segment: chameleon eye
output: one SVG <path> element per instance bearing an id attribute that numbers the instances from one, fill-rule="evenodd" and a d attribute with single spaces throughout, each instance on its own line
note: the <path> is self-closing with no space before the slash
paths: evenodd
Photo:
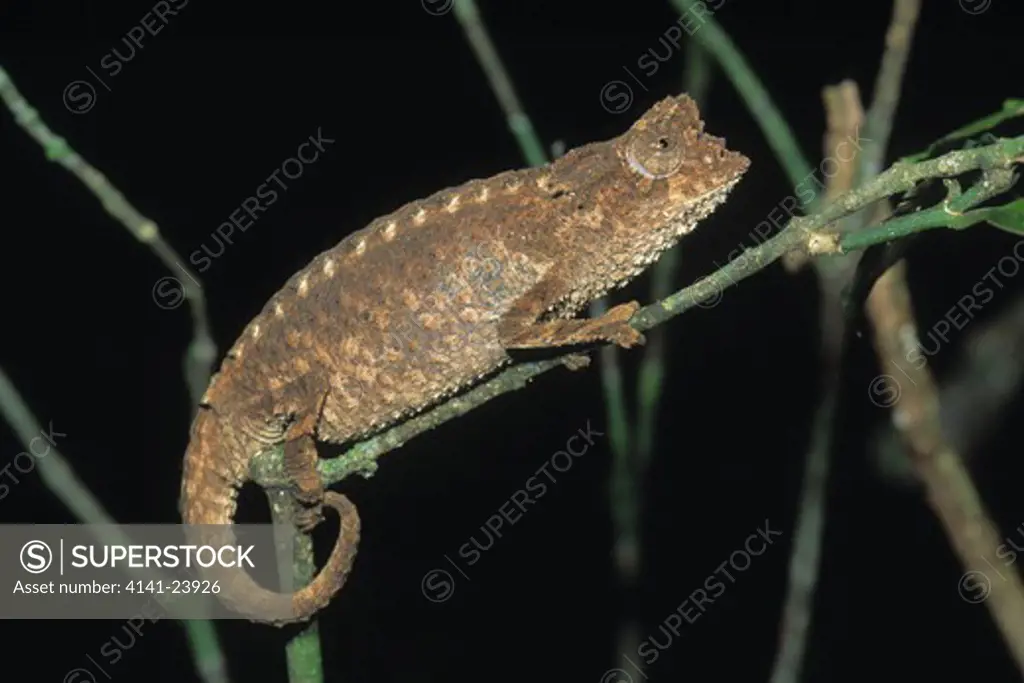
<path id="1" fill-rule="evenodd" d="M 627 150 L 627 158 L 631 167 L 643 176 L 654 179 L 665 178 L 672 175 L 679 170 L 682 164 L 685 152 L 679 140 L 668 135 L 660 134 L 656 131 L 644 131 L 637 134 L 629 144 Z"/>

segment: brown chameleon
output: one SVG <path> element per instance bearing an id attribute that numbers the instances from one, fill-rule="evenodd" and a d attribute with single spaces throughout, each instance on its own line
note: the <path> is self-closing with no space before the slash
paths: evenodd
<path id="1" fill-rule="evenodd" d="M 305 531 L 320 522 L 322 505 L 334 508 L 341 518 L 341 531 L 327 562 L 311 583 L 293 593 L 277 593 L 256 583 L 243 569 L 221 570 L 221 601 L 250 620 L 280 625 L 306 620 L 326 605 L 343 584 L 355 557 L 360 529 L 358 513 L 348 498 L 324 488 L 316 471 L 316 442 L 343 443 L 369 436 L 483 380 L 511 361 L 509 351 L 611 342 L 628 349 L 644 338 L 627 323 L 640 305 L 635 301 L 614 307 L 596 319 L 573 318 L 589 302 L 630 281 L 721 203 L 750 165 L 746 156 L 725 149 L 724 140 L 704 133 L 696 103 L 684 95 L 657 102 L 620 137 L 576 148 L 548 165 L 468 182 L 406 205 L 349 236 L 293 276 L 248 325 L 211 380 L 192 425 L 181 489 L 181 512 L 187 525 L 231 525 L 239 487 L 247 480 L 250 460 L 261 451 L 283 443 L 286 467 L 304 511 L 296 524 Z"/>

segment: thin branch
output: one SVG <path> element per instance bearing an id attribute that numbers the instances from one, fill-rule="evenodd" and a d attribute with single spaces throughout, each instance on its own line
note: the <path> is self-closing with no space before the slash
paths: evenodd
<path id="1" fill-rule="evenodd" d="M 690 286 L 638 311 L 630 324 L 639 331 L 645 331 L 681 314 L 729 287 L 761 271 L 791 249 L 812 247 L 820 240 L 822 232 L 841 218 L 881 199 L 908 191 L 924 179 L 949 177 L 980 169 L 1008 170 L 1024 156 L 1024 135 L 971 149 L 954 151 L 934 159 L 914 164 L 899 163 L 864 185 L 841 196 L 817 214 L 793 218 L 778 235 L 744 252 L 734 260 Z M 367 475 L 376 468 L 376 459 L 418 435 L 472 410 L 493 398 L 523 387 L 534 378 L 555 367 L 564 366 L 565 358 L 516 365 L 469 391 L 354 446 L 340 456 L 319 461 L 318 470 L 327 485 L 356 473 Z M 280 449 L 271 449 L 253 460 L 250 475 L 262 486 L 287 486 Z M 960 198 L 978 198 L 996 189 L 995 185 L 985 181 L 987 191 L 972 186 Z M 870 244 L 887 242 L 883 224 Z M 951 223 L 956 217 L 947 210 L 962 207 L 952 201 L 945 203 L 947 218 Z"/>
<path id="2" fill-rule="evenodd" d="M 997 580 L 991 580 L 987 574 L 999 562 L 996 549 L 1002 541 L 959 455 L 946 441 L 940 421 L 940 410 L 936 385 L 926 364 L 901 365 L 908 381 L 899 387 L 889 387 L 899 396 L 893 408 L 892 422 L 902 434 L 917 473 L 926 488 L 929 501 L 967 572 L 961 579 L 959 587 L 964 598 L 976 602 L 978 597 L 984 600 L 1020 671 L 1024 674 L 1024 585 L 1016 571 L 1008 571 Z M 904 275 L 904 262 L 900 262 L 880 277 L 867 300 L 867 313 L 875 328 L 875 344 L 882 368 L 914 350 L 919 344 L 910 298 Z"/>
<path id="3" fill-rule="evenodd" d="M 131 545 L 132 541 L 117 525 L 115 521 L 76 474 L 66 459 L 52 443 L 45 457 L 35 458 L 35 465 L 44 484 L 82 523 L 89 524 L 99 543 L 107 545 Z M 204 683 L 229 683 L 227 665 L 219 644 L 214 624 L 210 620 L 179 620 L 185 630 L 197 671 Z M 9 378 L 0 369 L 0 411 L 26 449 L 31 450 L 30 443 L 47 432 L 38 422 Z M 160 602 L 174 616 L 174 602 Z"/>
<path id="4" fill-rule="evenodd" d="M 842 142 L 856 136 L 858 132 L 863 126 L 866 115 L 863 109 L 859 88 L 853 80 L 844 80 L 836 85 L 823 87 L 822 94 L 827 124 L 824 142 L 824 156 L 836 159 L 837 165 L 836 171 L 828 178 L 825 191 L 825 201 L 830 202 L 857 186 L 857 170 L 863 151 L 857 149 L 852 156 L 844 159 L 839 157 L 838 149 Z"/>
<path id="5" fill-rule="evenodd" d="M 642 355 L 636 383 L 636 427 L 634 432 L 626 421 L 625 400 L 618 360 L 621 351 L 613 346 L 605 346 L 600 350 L 609 426 L 608 433 L 612 443 L 613 462 L 609 480 L 609 503 L 613 526 L 613 555 L 620 586 L 628 597 L 632 598 L 645 561 L 644 545 L 642 536 L 643 492 L 650 462 L 653 457 L 655 434 L 664 387 L 667 362 L 665 330 L 658 326 L 650 331 Z M 703 110 L 713 65 L 711 58 L 696 41 L 685 41 L 686 56 L 683 89 Z M 678 245 L 663 254 L 652 268 L 650 290 L 652 301 L 670 295 L 679 267 L 680 249 Z M 638 647 L 642 626 L 633 605 L 629 604 L 618 627 L 616 653 L 633 652 Z M 592 315 L 602 315 L 605 307 L 592 306 Z"/>
<path id="6" fill-rule="evenodd" d="M 984 221 L 992 210 L 984 208 L 969 210 L 965 208 L 1003 193 L 1015 184 L 1016 178 L 1014 172 L 1004 169 L 989 170 L 981 181 L 962 195 L 949 200 L 936 207 L 899 217 L 854 233 L 842 235 L 838 243 L 838 249 L 843 252 L 862 249 L 874 244 L 886 242 L 930 229 L 940 228 L 963 229 Z M 955 195 L 959 186 L 952 180 L 949 184 Z"/>
<path id="7" fill-rule="evenodd" d="M 170 270 L 180 269 L 185 280 L 178 280 L 192 312 L 194 334 L 185 355 L 184 370 L 190 396 L 190 411 L 195 410 L 208 383 L 217 352 L 207 321 L 205 298 L 197 276 L 183 263 L 181 258 L 162 237 L 155 222 L 143 216 L 105 176 L 87 162 L 61 138 L 53 133 L 17 90 L 6 72 L 0 67 L 0 94 L 20 126 L 45 149 L 48 159 L 59 163 L 83 183 L 99 200 L 107 212 L 121 223 L 139 241 L 148 246 Z M 195 621 L 184 621 L 194 656 L 201 671 L 223 672 L 223 661 L 213 625 Z M 318 632 L 314 623 L 297 636 L 287 647 L 289 670 L 308 673 L 320 666 Z M 307 573 L 316 569 L 310 555 Z M 308 664 L 298 663 L 298 657 L 311 658 Z M 303 677 L 299 681 L 316 681 L 316 678 Z M 216 666 L 210 664 L 215 656 L 220 663 Z"/>
<path id="8" fill-rule="evenodd" d="M 891 21 L 885 39 L 885 48 L 876 80 L 870 108 L 867 118 L 867 135 L 869 142 L 860 154 L 859 182 L 875 176 L 882 171 L 885 157 L 902 88 L 903 79 L 921 7 L 921 0 L 894 0 Z"/>
<path id="9" fill-rule="evenodd" d="M 795 186 L 813 175 L 813 169 L 802 152 L 793 132 L 773 101 L 769 93 L 732 40 L 713 18 L 706 4 L 698 0 L 669 0 L 679 13 L 696 28 L 690 33 L 691 39 L 695 40 L 714 57 L 745 102 L 749 111 L 757 122 L 788 177 L 791 185 Z M 800 200 L 805 210 L 813 208 L 813 204 L 805 204 Z"/>
<path id="10" fill-rule="evenodd" d="M 851 310 L 844 314 L 843 294 L 855 275 L 860 253 L 854 253 L 826 259 L 817 258 L 814 262 L 819 284 L 823 364 L 823 399 L 813 421 L 812 439 L 805 459 L 804 478 L 795 528 L 786 602 L 784 607 L 779 649 L 771 679 L 772 683 L 799 683 L 812 621 L 826 516 L 828 476 L 835 439 L 841 358 Z M 824 95 L 829 124 L 824 154 L 837 160 L 838 171 L 830 177 L 826 192 L 826 201 L 833 201 L 836 196 L 877 175 L 881 170 L 902 88 L 903 77 L 920 8 L 920 0 L 895 0 L 884 51 L 868 114 L 864 143 L 852 157 L 844 160 L 838 153 L 838 144 L 843 140 L 857 137 L 865 118 L 856 84 L 848 80 L 833 88 L 825 88 Z M 855 214 L 843 222 L 849 227 L 862 227 Z M 866 223 L 873 215 L 866 209 L 859 214 Z M 884 198 L 877 206 L 888 206 Z"/>
<path id="11" fill-rule="evenodd" d="M 454 5 L 456 16 L 506 116 L 510 128 L 527 163 L 532 166 L 542 165 L 548 161 L 542 144 L 516 93 L 512 79 L 493 43 L 476 6 L 475 0 L 458 0 Z M 623 389 L 622 373 L 617 349 L 611 346 L 600 348 L 602 382 L 608 423 L 608 434 L 615 462 L 613 469 L 620 472 L 629 456 L 631 440 L 630 428 Z M 604 300 L 590 303 L 590 314 L 594 317 L 601 316 L 607 307 Z M 611 485 L 613 489 L 620 489 L 613 472 Z M 612 517 L 617 514 L 613 504 Z M 613 493 L 613 501 L 618 497 Z"/>
<path id="12" fill-rule="evenodd" d="M 816 214 L 791 219 L 780 233 L 759 245 L 745 251 L 737 258 L 690 287 L 638 312 L 631 321 L 634 327 L 642 331 L 677 315 L 761 270 L 792 248 L 805 248 L 813 252 L 831 242 L 833 223 L 883 198 L 908 191 L 924 180 L 935 178 L 948 178 L 979 169 L 1008 169 L 1024 159 L 1024 135 L 972 149 L 957 151 L 915 164 L 897 163 L 880 175 L 838 198 Z M 878 227 L 869 239 L 857 240 L 858 232 L 848 237 L 839 233 L 842 251 L 851 251 L 891 240 L 885 223 Z M 958 219 L 954 212 L 961 206 L 951 203 L 936 210 L 946 212 L 946 226 L 954 225 Z M 938 227 L 941 221 L 934 219 L 931 224 L 922 225 L 919 229 Z"/>
<path id="13" fill-rule="evenodd" d="M 1005 413 L 1008 404 L 1017 397 L 1024 382 L 1024 297 L 1018 297 L 992 321 L 980 322 L 962 346 L 961 354 L 940 388 L 941 419 L 948 443 L 969 461 L 975 456 L 985 437 Z M 871 440 L 871 451 L 878 462 L 881 473 L 888 479 L 903 483 L 915 483 L 910 461 L 896 431 L 888 424 L 877 428 Z"/>
<path id="14" fill-rule="evenodd" d="M 308 584 L 314 578 L 316 570 L 312 538 L 309 534 L 299 533 L 293 522 L 297 504 L 292 493 L 284 489 L 271 489 L 266 491 L 273 522 L 280 533 L 288 534 L 289 538 L 278 539 L 277 558 L 280 576 L 294 578 L 294 585 L 282 585 L 282 590 L 296 590 Z M 289 683 L 323 683 L 324 677 L 322 656 L 319 635 L 319 622 L 314 619 L 304 626 L 299 634 L 291 638 L 286 646 L 286 655 Z"/>
<path id="15" fill-rule="evenodd" d="M 499 56 L 487 31 L 474 0 L 454 0 L 454 14 L 462 27 L 479 63 L 483 68 L 493 91 L 506 115 L 508 127 L 515 137 L 528 164 L 532 166 L 540 166 L 548 161 L 544 147 L 534 129 L 530 118 L 526 115 L 513 86 L 512 81 Z"/>
<path id="16" fill-rule="evenodd" d="M 65 140 L 53 133 L 23 97 L 5 70 L 0 66 L 0 95 L 19 126 L 43 147 L 47 158 L 58 163 L 72 174 L 95 195 L 107 212 L 120 223 L 141 243 L 147 246 L 172 272 L 179 270 L 185 276 L 183 281 L 175 279 L 182 286 L 183 295 L 189 302 L 192 315 L 194 333 L 185 355 L 184 368 L 191 399 L 190 408 L 195 410 L 207 385 L 217 353 L 207 319 L 205 298 L 197 276 L 184 264 L 182 259 L 162 237 L 156 223 L 142 215 L 103 174 L 87 162 L 67 144 Z"/>
<path id="17" fill-rule="evenodd" d="M 794 537 L 788 571 L 786 596 L 780 621 L 779 645 L 770 681 L 774 683 L 798 683 L 803 667 L 814 611 L 814 601 L 819 575 L 827 505 L 827 489 L 836 424 L 840 370 L 847 320 L 843 313 L 842 294 L 854 274 L 859 253 L 827 259 L 818 258 L 813 261 L 819 285 L 819 320 L 821 340 L 821 398 L 812 423 L 810 443 L 804 458 L 803 478 L 794 527 Z M 828 179 L 825 196 L 829 202 L 853 187 L 858 159 L 857 153 L 843 159 L 837 152 L 838 145 L 856 135 L 864 120 L 859 90 L 853 81 L 845 81 L 837 85 L 824 88 L 822 94 L 828 123 L 823 151 L 825 157 L 837 159 L 837 169 Z"/>
<path id="18" fill-rule="evenodd" d="M 666 365 L 664 331 L 660 328 L 654 328 L 649 335 L 639 370 L 637 400 L 638 409 L 637 446 L 638 458 L 645 466 L 653 451 L 653 442 L 659 407 L 662 396 Z M 713 63 L 710 56 L 700 44 L 692 40 L 686 42 L 684 89 L 703 111 L 713 69 Z M 651 274 L 651 299 L 657 301 L 670 295 L 678 272 L 680 257 L 680 244 L 665 252 L 653 267 Z"/>
<path id="19" fill-rule="evenodd" d="M 5 69 L 0 66 L 0 96 L 20 127 L 42 146 L 48 159 L 57 162 L 82 182 L 97 198 L 109 214 L 116 219 L 140 242 L 148 246 L 169 269 L 180 268 L 186 277 L 182 292 L 190 303 L 193 318 L 194 336 L 185 355 L 184 366 L 193 410 L 197 406 L 208 381 L 217 350 L 207 323 L 205 300 L 197 279 L 181 262 L 180 258 L 161 236 L 156 223 L 139 213 L 102 173 L 89 164 L 60 137 L 53 133 L 19 92 Z M 116 524 L 74 473 L 67 460 L 52 450 L 49 458 L 37 461 L 43 481 L 80 521 L 90 524 Z M 198 672 L 207 683 L 227 682 L 227 670 L 214 625 L 206 620 L 187 620 L 183 623 Z M 21 437 L 28 431 L 30 439 L 38 433 L 38 424 L 6 376 L 0 373 L 0 409 Z"/>
<path id="20" fill-rule="evenodd" d="M 639 549 L 638 528 L 639 507 L 638 476 L 633 461 L 632 437 L 623 385 L 623 378 L 618 349 L 612 345 L 600 348 L 600 370 L 613 462 L 609 479 L 609 504 L 615 538 L 613 555 L 622 586 L 627 590 L 633 588 L 638 572 Z M 455 4 L 455 13 L 480 64 L 505 114 L 509 125 L 528 164 L 538 167 L 548 161 L 544 148 L 520 102 L 511 79 L 484 25 L 474 0 L 459 0 Z M 638 630 L 628 619 L 620 630 L 620 649 L 633 649 L 622 639 L 631 637 Z M 602 299 L 590 303 L 589 312 L 592 317 L 600 317 L 608 307 L 606 301 Z"/>
<path id="21" fill-rule="evenodd" d="M 619 511 L 618 504 L 624 503 L 622 487 L 630 488 L 621 477 L 628 477 L 633 468 L 631 464 L 634 441 L 625 396 L 623 374 L 620 361 L 620 350 L 612 345 L 600 347 L 600 371 L 606 411 L 608 437 L 613 457 L 610 498 L 613 522 Z M 589 307 L 590 316 L 597 319 L 608 311 L 607 301 L 603 298 L 591 303 Z M 618 528 L 620 524 L 616 522 L 612 525 Z"/>
<path id="22" fill-rule="evenodd" d="M 929 145 L 925 150 L 903 158 L 901 161 L 912 163 L 928 158 L 937 150 L 955 141 L 968 139 L 985 133 L 1007 121 L 1024 115 L 1024 99 L 1006 99 L 1000 111 L 986 116 L 962 126 Z"/>

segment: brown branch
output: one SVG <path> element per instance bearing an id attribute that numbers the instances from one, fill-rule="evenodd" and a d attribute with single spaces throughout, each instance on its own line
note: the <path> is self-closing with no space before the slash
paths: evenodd
<path id="1" fill-rule="evenodd" d="M 942 423 L 947 440 L 968 462 L 980 455 L 977 451 L 985 437 L 1005 414 L 1009 403 L 1018 395 L 1024 382 L 1024 297 L 1019 297 L 990 321 L 980 322 L 963 344 L 957 362 L 944 379 L 939 390 Z M 881 474 L 888 481 L 899 484 L 917 484 L 910 461 L 896 431 L 888 423 L 877 428 L 871 439 L 871 451 Z"/>
<path id="2" fill-rule="evenodd" d="M 813 420 L 811 441 L 804 459 L 803 478 L 788 573 L 787 590 L 779 631 L 779 646 L 771 678 L 771 683 L 797 683 L 800 679 L 813 616 L 814 596 L 818 581 L 827 502 L 826 492 L 830 467 L 830 453 L 845 321 L 843 317 L 842 292 L 854 271 L 859 253 L 826 259 L 818 258 L 813 261 L 818 278 L 820 296 L 819 311 L 822 345 L 822 400 Z M 836 170 L 828 179 L 825 190 L 826 201 L 831 202 L 853 187 L 859 158 L 856 152 L 844 158 L 838 153 L 839 145 L 848 139 L 855 139 L 864 119 L 859 90 L 854 82 L 847 80 L 835 86 L 825 87 L 822 92 L 828 128 L 824 139 L 824 156 L 836 161 Z M 791 271 L 799 264 L 790 260 Z"/>
<path id="3" fill-rule="evenodd" d="M 811 441 L 805 460 L 803 482 L 790 563 L 788 588 L 780 632 L 780 643 L 771 683 L 795 683 L 799 681 L 813 614 L 814 596 L 817 583 L 826 512 L 826 494 L 830 465 L 843 343 L 847 325 L 843 303 L 843 292 L 854 277 L 861 254 L 853 253 L 831 258 L 814 260 L 820 291 L 819 315 L 822 341 L 823 397 L 815 416 Z M 886 152 L 920 7 L 920 0 L 894 0 L 892 17 L 867 119 L 866 143 L 850 157 L 844 159 L 838 152 L 841 141 L 860 138 L 859 131 L 866 121 L 857 85 L 849 80 L 822 90 L 828 124 L 824 144 L 824 154 L 835 161 L 836 170 L 827 180 L 825 202 L 831 203 L 858 184 L 875 177 L 879 172 Z M 855 229 L 872 219 L 869 210 L 845 218 L 843 229 Z M 888 200 L 882 199 L 875 207 L 875 219 L 882 222 L 888 213 Z M 793 271 L 801 265 L 799 257 L 793 257 L 788 264 Z"/>
<path id="4" fill-rule="evenodd" d="M 890 394 L 898 397 L 892 408 L 893 423 L 902 436 L 917 474 L 924 485 L 930 505 L 942 524 L 966 572 L 959 582 L 960 595 L 969 602 L 985 602 L 1020 671 L 1024 674 L 1024 585 L 1015 571 L 1000 573 L 995 569 L 997 547 L 1001 541 L 997 528 L 991 520 L 959 454 L 950 446 L 942 430 L 937 386 L 925 363 L 899 364 L 899 360 L 918 348 L 919 343 L 905 276 L 905 264 L 901 261 L 886 272 L 876 283 L 867 301 L 867 314 L 875 329 L 875 344 L 881 366 L 898 363 L 907 381 L 889 387 Z M 992 580 L 989 573 L 998 573 L 998 580 Z"/>
<path id="5" fill-rule="evenodd" d="M 900 96 L 903 79 L 921 7 L 921 0 L 895 0 L 890 24 L 886 35 L 884 52 L 874 88 L 867 124 L 872 144 L 862 152 L 858 183 L 878 175 L 883 169 L 883 164 Z"/>
<path id="6" fill-rule="evenodd" d="M 167 309 L 176 308 L 183 299 L 189 302 L 193 324 L 193 337 L 185 354 L 184 371 L 190 395 L 190 411 L 195 411 L 209 380 L 217 352 L 208 321 L 205 296 L 197 276 L 163 237 L 156 223 L 139 212 L 115 186 L 100 171 L 90 164 L 47 126 L 38 113 L 23 97 L 5 70 L 0 67 L 0 97 L 11 112 L 17 124 L 43 148 L 48 159 L 60 165 L 78 179 L 96 198 L 108 214 L 117 221 L 140 243 L 146 245 L 159 260 L 172 272 L 180 271 L 185 276 L 183 280 L 175 277 L 160 278 L 154 286 L 153 297 L 159 307 Z"/>

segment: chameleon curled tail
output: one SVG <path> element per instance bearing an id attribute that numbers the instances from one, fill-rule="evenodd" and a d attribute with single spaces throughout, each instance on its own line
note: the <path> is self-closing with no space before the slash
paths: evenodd
<path id="1" fill-rule="evenodd" d="M 360 532 L 360 520 L 355 506 L 346 496 L 328 490 L 321 501 L 340 516 L 340 532 L 329 558 L 312 582 L 293 593 L 280 593 L 260 585 L 243 568 L 214 566 L 200 570 L 204 579 L 218 582 L 221 591 L 216 595 L 227 607 L 253 621 L 281 626 L 289 623 L 305 621 L 328 604 L 332 597 L 344 584 L 355 558 Z M 227 455 L 231 445 L 221 420 L 212 412 L 201 408 L 193 423 L 192 436 L 186 453 L 181 495 L 181 512 L 185 525 L 219 525 L 215 527 L 198 527 L 198 537 L 219 546 L 235 544 L 235 537 L 231 529 L 238 490 L 248 478 L 248 456 L 235 463 Z"/>

